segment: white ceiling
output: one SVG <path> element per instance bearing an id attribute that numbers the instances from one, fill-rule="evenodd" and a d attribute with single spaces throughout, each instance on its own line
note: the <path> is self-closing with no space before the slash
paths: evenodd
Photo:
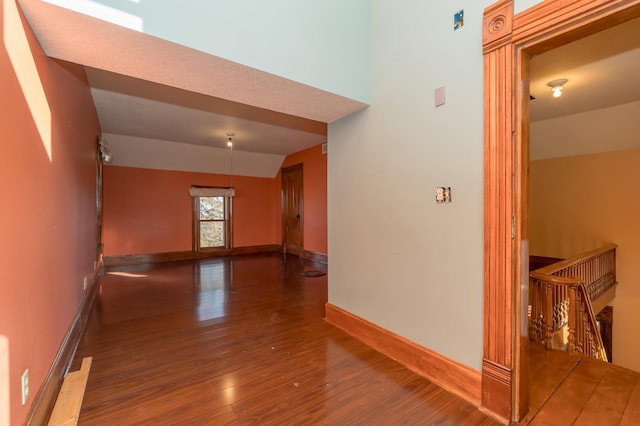
<path id="1" fill-rule="evenodd" d="M 532 122 L 600 109 L 640 100 L 640 18 L 638 18 L 536 56 L 531 59 L 531 78 L 530 87 L 531 93 L 536 99 L 530 102 L 530 113 Z M 561 98 L 553 98 L 551 90 L 547 83 L 557 79 L 568 79 Z"/>
<path id="2" fill-rule="evenodd" d="M 327 125 L 321 122 L 267 110 L 157 84 L 87 67 L 87 74 L 103 133 L 184 143 L 226 149 L 227 133 L 233 133 L 234 150 L 286 155 L 325 142 Z"/>
<path id="3" fill-rule="evenodd" d="M 37 0 L 18 0 L 45 51 L 51 57 L 84 65 L 86 70 L 103 133 L 221 148 L 225 147 L 228 132 L 234 132 L 234 150 L 271 154 L 286 155 L 326 141 L 327 124 L 362 108 L 365 104 L 244 66 Z M 529 104 L 532 122 L 599 109 L 640 100 L 640 18 L 531 58 L 531 94 L 537 98 Z M 560 78 L 568 79 L 562 98 L 554 99 L 546 82 Z"/>

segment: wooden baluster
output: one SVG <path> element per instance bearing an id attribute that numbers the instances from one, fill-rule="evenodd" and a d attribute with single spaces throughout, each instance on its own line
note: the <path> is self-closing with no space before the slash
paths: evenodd
<path id="1" fill-rule="evenodd" d="M 553 328 L 553 301 L 554 285 L 546 283 L 544 285 L 544 300 L 545 304 L 544 327 L 544 342 L 546 350 L 551 350 L 552 348 L 551 340 Z"/>
<path id="2" fill-rule="evenodd" d="M 535 331 L 536 307 L 536 303 L 535 301 L 537 293 L 535 289 L 535 280 L 530 277 L 529 280 L 529 314 L 528 333 L 530 341 L 535 341 L 534 335 Z"/>
<path id="3" fill-rule="evenodd" d="M 536 342 L 542 342 L 544 338 L 544 330 L 543 332 L 544 325 L 543 323 L 544 319 L 543 288 L 541 282 L 537 280 L 533 280 L 534 284 L 532 288 L 534 292 L 532 303 L 532 311 L 533 331 L 533 335 Z"/>
<path id="4" fill-rule="evenodd" d="M 586 302 L 587 301 L 583 301 L 582 307 L 584 314 L 582 315 L 583 319 L 583 326 L 585 330 L 585 336 L 584 343 L 586 347 L 585 348 L 585 352 L 588 350 L 590 356 L 597 358 L 598 357 L 597 348 L 596 342 L 593 334 L 595 330 L 594 330 L 589 321 L 589 316 L 587 312 L 588 307 Z M 582 299 L 584 300 L 584 295 Z"/>
<path id="5" fill-rule="evenodd" d="M 565 325 L 569 328 L 567 349 L 572 352 L 580 352 L 599 359 L 606 359 L 591 304 L 591 300 L 600 295 L 616 282 L 615 270 L 616 252 L 615 244 L 604 247 L 532 272 L 532 288 L 535 293 L 532 296 L 532 318 L 539 319 L 533 326 L 536 341 L 543 341 L 547 349 L 552 349 L 552 335 Z"/>
<path id="6" fill-rule="evenodd" d="M 588 345 L 588 327 L 586 323 L 585 306 L 580 290 L 579 286 L 576 286 L 577 309 L 579 316 L 576 318 L 581 322 L 577 325 L 580 327 L 580 340 L 577 345 L 579 351 L 586 354 L 589 352 Z"/>
<path id="7" fill-rule="evenodd" d="M 586 302 L 583 297 L 583 292 L 579 292 L 580 288 L 576 286 L 576 293 L 578 301 L 579 316 L 580 322 L 579 326 L 581 329 L 581 334 L 578 349 L 580 352 L 589 355 L 590 351 L 591 353 L 590 346 L 591 346 L 589 342 L 590 338 L 589 334 L 590 328 L 588 321 L 587 308 Z"/>
<path id="8" fill-rule="evenodd" d="M 568 312 L 566 308 L 567 298 L 566 288 L 560 287 L 560 291 L 561 297 L 557 303 L 561 304 L 559 312 L 560 312 L 559 322 L 556 327 L 556 331 L 561 330 L 564 326 L 567 321 L 567 315 L 566 317 L 567 312 Z"/>
<path id="9" fill-rule="evenodd" d="M 569 330 L 568 341 L 568 352 L 576 352 L 575 342 L 576 324 L 575 318 L 576 314 L 576 306 L 575 304 L 576 300 L 575 287 L 573 284 L 569 289 L 569 293 L 568 326 Z"/>
<path id="10" fill-rule="evenodd" d="M 593 349 L 594 345 L 593 338 L 593 331 L 590 324 L 587 312 L 587 306 L 585 300 L 582 304 L 582 317 L 583 323 L 582 327 L 584 328 L 584 336 L 583 340 L 584 344 L 584 348 L 583 352 L 590 356 L 595 356 Z"/>

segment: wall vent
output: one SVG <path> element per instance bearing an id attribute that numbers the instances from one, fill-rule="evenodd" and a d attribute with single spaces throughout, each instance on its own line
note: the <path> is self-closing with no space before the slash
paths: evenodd
<path id="1" fill-rule="evenodd" d="M 323 143 L 321 147 L 322 153 L 322 154 L 326 154 L 328 150 L 328 145 L 327 143 Z"/>

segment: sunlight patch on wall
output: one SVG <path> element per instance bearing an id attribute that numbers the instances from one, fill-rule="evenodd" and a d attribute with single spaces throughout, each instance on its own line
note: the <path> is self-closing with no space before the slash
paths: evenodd
<path id="1" fill-rule="evenodd" d="M 50 161 L 52 161 L 51 113 L 45 93 L 39 75 L 17 7 L 16 3 L 12 1 L 4 1 L 4 27 L 3 42 L 21 88 L 30 110 L 32 117 L 40 135 L 41 141 Z"/>
<path id="2" fill-rule="evenodd" d="M 139 17 L 91 0 L 43 0 L 47 3 L 62 7 L 80 13 L 108 22 L 139 32 L 143 32 L 143 19 Z M 139 1 L 132 0 L 133 3 L 139 3 Z"/>

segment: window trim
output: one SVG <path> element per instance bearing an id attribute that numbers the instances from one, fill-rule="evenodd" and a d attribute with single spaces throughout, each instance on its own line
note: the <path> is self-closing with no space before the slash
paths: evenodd
<path id="1" fill-rule="evenodd" d="M 224 230 L 225 240 L 223 246 L 211 247 L 201 247 L 200 244 L 200 196 L 192 196 L 192 250 L 195 252 L 207 252 L 225 250 L 231 249 L 233 246 L 233 228 L 232 224 L 233 214 L 233 204 L 231 196 L 223 196 L 224 204 Z"/>

